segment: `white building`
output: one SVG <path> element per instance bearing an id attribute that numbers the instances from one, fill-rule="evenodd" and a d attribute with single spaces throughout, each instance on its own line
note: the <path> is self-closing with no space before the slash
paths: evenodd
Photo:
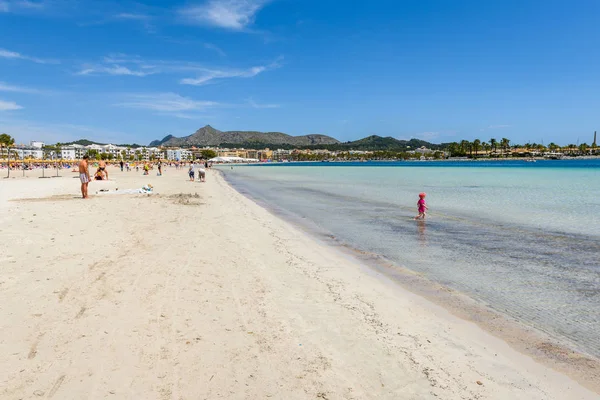
<path id="1" fill-rule="evenodd" d="M 112 154 L 113 159 L 120 159 L 122 155 L 121 154 L 122 151 L 127 149 L 124 147 L 117 146 L 110 144 L 108 144 L 100 147 L 102 147 L 102 153 L 108 154 Z"/>
<path id="2" fill-rule="evenodd" d="M 425 154 L 429 154 L 434 153 L 434 150 L 429 149 L 424 146 L 418 148 L 411 152 L 408 153 L 419 153 L 423 155 Z"/>
<path id="3" fill-rule="evenodd" d="M 172 161 L 178 161 L 182 160 L 182 151 L 179 149 L 173 150 L 175 149 L 167 149 L 166 152 L 166 159 Z"/>
<path id="4" fill-rule="evenodd" d="M 285 159 L 289 158 L 292 153 L 292 150 L 291 150 L 278 149 L 273 151 L 273 159 L 277 160 L 281 159 Z"/>
<path id="5" fill-rule="evenodd" d="M 30 141 L 30 147 L 36 148 L 38 149 L 42 149 L 45 145 L 45 143 L 40 141 Z"/>
<path id="6" fill-rule="evenodd" d="M 68 146 L 70 147 L 62 147 L 60 150 L 60 158 L 66 160 L 73 160 L 78 158 L 80 157 L 77 157 L 76 149 L 72 147 Z"/>
<path id="7" fill-rule="evenodd" d="M 30 158 L 35 159 L 40 159 L 44 158 L 43 149 L 30 146 L 22 146 L 11 149 L 11 157 L 16 155 L 18 159 L 26 159 Z"/>
<path id="8" fill-rule="evenodd" d="M 187 160 L 191 159 L 193 153 L 189 150 L 183 149 L 169 149 L 167 150 L 166 151 L 166 159 L 172 161 L 180 161 Z"/>

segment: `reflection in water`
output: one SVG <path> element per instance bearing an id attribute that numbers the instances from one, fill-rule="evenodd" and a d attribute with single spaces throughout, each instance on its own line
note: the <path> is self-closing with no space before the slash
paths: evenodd
<path id="1" fill-rule="evenodd" d="M 418 239 L 421 247 L 427 247 L 427 246 L 426 225 L 425 220 L 417 220 L 417 225 Z"/>

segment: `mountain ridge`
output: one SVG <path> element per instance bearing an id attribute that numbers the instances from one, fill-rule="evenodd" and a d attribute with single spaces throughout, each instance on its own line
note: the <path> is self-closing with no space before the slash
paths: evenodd
<path id="1" fill-rule="evenodd" d="M 314 134 L 299 136 L 293 136 L 280 132 L 237 131 L 220 131 L 207 124 L 195 132 L 191 135 L 179 138 L 169 135 L 161 140 L 155 140 L 150 143 L 150 146 L 183 147 L 200 146 L 218 146 L 223 143 L 234 144 L 249 143 L 279 145 L 290 145 L 299 146 L 336 144 L 341 143 L 336 139 L 326 135 Z"/>

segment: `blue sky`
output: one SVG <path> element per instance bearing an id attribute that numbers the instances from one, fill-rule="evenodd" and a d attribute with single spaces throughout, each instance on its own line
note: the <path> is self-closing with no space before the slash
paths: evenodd
<path id="1" fill-rule="evenodd" d="M 591 143 L 594 130 L 600 130 L 600 1 L 481 1 L 441 0 L 437 1 L 229 0 L 188 1 L 0 0 L 0 130 L 16 137 L 18 144 L 37 139 L 52 142 L 86 138 L 102 142 L 145 144 L 169 134 L 184 136 L 207 124 L 222 130 L 280 131 L 295 135 L 321 133 L 346 141 L 374 134 L 405 139 L 415 137 L 437 142 L 508 137 L 514 142 Z"/>

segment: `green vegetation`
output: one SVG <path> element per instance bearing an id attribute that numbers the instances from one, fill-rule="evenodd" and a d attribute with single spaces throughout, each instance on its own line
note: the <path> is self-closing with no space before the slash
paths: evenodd
<path id="1" fill-rule="evenodd" d="M 296 149 L 307 150 L 313 150 L 320 149 L 332 151 L 348 151 L 352 150 L 365 151 L 394 151 L 396 152 L 414 150 L 423 146 L 432 150 L 443 150 L 445 145 L 434 144 L 418 139 L 400 140 L 390 137 L 382 137 L 373 135 L 366 138 L 350 142 L 331 144 L 297 146 L 289 144 L 278 144 L 259 142 L 223 143 L 217 147 L 224 148 L 265 149 L 263 148 L 290 150 Z"/>
<path id="2" fill-rule="evenodd" d="M 410 153 L 403 151 L 376 151 L 368 153 L 339 152 L 334 158 L 335 160 L 354 161 L 367 161 L 371 160 L 375 161 L 382 160 L 419 160 L 423 154 L 419 153 Z M 286 158 L 292 161 L 321 161 L 333 159 L 330 154 L 322 154 L 314 153 L 310 154 L 300 153 L 295 153 Z M 444 159 L 445 155 L 443 151 L 436 151 L 425 156 L 436 159 Z"/>
<path id="3" fill-rule="evenodd" d="M 79 139 L 79 140 L 66 143 L 63 144 L 63 146 L 66 146 L 74 144 L 85 146 L 94 145 L 98 145 L 103 146 L 107 144 L 108 143 L 103 143 L 91 141 L 87 139 Z M 123 147 L 138 148 L 143 147 L 143 146 L 139 144 L 134 143 L 132 144 L 115 144 L 115 146 Z"/>
<path id="4" fill-rule="evenodd" d="M 207 149 L 206 150 L 202 150 L 200 153 L 203 159 L 210 159 L 216 157 L 217 157 L 218 153 L 213 150 Z"/>
<path id="5" fill-rule="evenodd" d="M 7 158 L 10 163 L 10 148 L 13 147 L 15 142 L 14 138 L 7 134 L 2 133 L 4 134 L 0 134 L 0 155 L 1 157 L 4 153 L 4 148 L 8 149 L 7 150 Z M 8 165 L 7 172 L 7 178 L 11 177 L 10 176 L 10 169 L 11 171 L 10 165 Z"/>

